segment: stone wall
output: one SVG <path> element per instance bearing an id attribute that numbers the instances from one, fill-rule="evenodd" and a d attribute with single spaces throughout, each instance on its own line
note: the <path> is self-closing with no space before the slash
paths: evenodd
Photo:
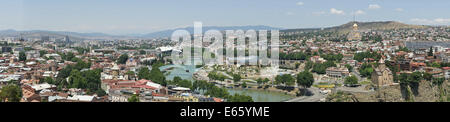
<path id="1" fill-rule="evenodd" d="M 356 101 L 361 102 L 406 102 L 410 101 L 417 102 L 435 102 L 443 100 L 446 101 L 447 99 L 448 85 L 448 81 L 445 81 L 442 85 L 441 90 L 438 85 L 434 85 L 429 81 L 423 81 L 419 83 L 418 87 L 415 87 L 396 85 L 382 87 L 377 90 L 369 92 L 346 92 L 352 94 L 355 99 L 356 97 Z M 409 100 L 408 97 L 412 97 Z"/>

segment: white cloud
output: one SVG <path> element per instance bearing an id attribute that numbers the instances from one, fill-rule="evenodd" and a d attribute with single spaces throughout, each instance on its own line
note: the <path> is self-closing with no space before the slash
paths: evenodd
<path id="1" fill-rule="evenodd" d="M 358 10 L 352 14 L 357 15 L 361 15 L 365 14 L 365 12 L 361 10 Z"/>
<path id="2" fill-rule="evenodd" d="M 429 19 L 414 18 L 409 21 L 419 24 L 432 25 L 439 25 L 446 24 L 450 24 L 450 18 L 445 18 L 447 19 L 443 18 Z"/>
<path id="3" fill-rule="evenodd" d="M 333 8 L 331 8 L 330 11 L 331 14 L 343 15 L 346 13 L 342 10 L 340 10 Z"/>
<path id="4" fill-rule="evenodd" d="M 438 18 L 434 20 L 435 22 L 440 23 L 450 23 L 450 19 L 448 19 Z"/>
<path id="5" fill-rule="evenodd" d="M 395 11 L 402 12 L 405 10 L 402 8 L 396 8 Z"/>
<path id="6" fill-rule="evenodd" d="M 303 2 L 297 2 L 296 5 L 301 6 L 305 5 L 304 4 Z"/>
<path id="7" fill-rule="evenodd" d="M 368 8 L 371 9 L 377 9 L 381 8 L 381 6 L 377 4 L 370 4 Z"/>

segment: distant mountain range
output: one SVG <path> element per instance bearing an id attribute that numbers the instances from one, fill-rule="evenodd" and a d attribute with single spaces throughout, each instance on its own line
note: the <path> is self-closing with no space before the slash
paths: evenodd
<path id="1" fill-rule="evenodd" d="M 209 30 L 216 30 L 220 31 L 231 30 L 252 30 L 250 29 L 257 30 L 281 30 L 282 28 L 271 27 L 269 26 L 257 25 L 259 26 L 222 26 L 224 27 L 218 26 L 209 26 L 203 27 L 203 32 L 205 32 Z M 194 28 L 192 27 L 188 27 L 184 28 L 180 28 L 168 30 L 151 33 L 143 35 L 140 37 L 151 38 L 170 37 L 174 31 L 179 30 L 185 30 L 191 33 L 192 35 L 194 32 Z"/>
<path id="2" fill-rule="evenodd" d="M 68 35 L 71 40 L 84 40 L 88 39 L 95 40 L 95 39 L 102 40 L 126 39 L 135 39 L 142 38 L 146 39 L 155 38 L 161 38 L 170 37 L 174 31 L 179 30 L 185 30 L 193 34 L 194 32 L 194 28 L 192 27 L 187 27 L 185 28 L 180 28 L 161 31 L 145 34 L 141 34 L 119 35 L 113 35 L 101 33 L 81 33 L 77 32 L 59 31 L 34 30 L 28 31 L 19 31 L 10 29 L 8 30 L 0 30 L 0 37 L 10 36 L 14 37 L 31 38 L 39 38 L 45 36 L 47 36 L 57 38 L 63 38 Z M 211 30 L 213 29 L 221 31 L 228 30 L 248 30 L 252 29 L 257 30 L 279 30 L 282 28 L 278 28 L 266 26 L 260 26 L 262 25 L 258 26 L 226 26 L 222 27 L 218 26 L 209 26 L 203 27 L 203 32 L 206 32 L 207 30 Z"/>
<path id="3" fill-rule="evenodd" d="M 0 38 L 1 36 L 6 37 L 4 36 L 12 37 L 31 38 L 40 38 L 44 36 L 47 36 L 55 38 L 63 38 L 67 36 L 72 40 L 77 40 L 96 39 L 113 39 L 128 38 L 130 37 L 122 36 L 118 36 L 101 33 L 81 33 L 77 32 L 59 31 L 52 31 L 40 30 L 20 31 L 9 29 L 11 30 L 0 30 Z"/>
<path id="4" fill-rule="evenodd" d="M 389 21 L 369 22 L 361 22 L 354 21 L 341 25 L 332 27 L 324 28 L 318 28 L 298 29 L 292 29 L 283 30 L 281 31 L 285 32 L 306 31 L 304 32 L 313 31 L 317 31 L 334 32 L 338 32 L 339 34 L 343 34 L 348 33 L 352 30 L 353 26 L 356 23 L 358 25 L 358 29 L 362 31 L 369 30 L 383 30 L 402 29 L 415 29 L 426 28 L 430 26 L 416 25 L 414 25 L 406 24 L 394 21 Z"/>
<path id="5" fill-rule="evenodd" d="M 145 34 L 116 35 L 113 35 L 101 33 L 85 33 L 62 31 L 55 31 L 35 30 L 27 31 L 5 30 L 0 30 L 0 37 L 11 36 L 15 37 L 32 38 L 39 38 L 43 36 L 47 36 L 57 38 L 63 38 L 67 36 L 73 40 L 81 40 L 92 39 L 99 40 L 132 39 L 139 39 L 161 38 L 170 37 L 174 31 L 179 30 L 186 30 L 192 34 L 194 33 L 194 27 L 187 27 L 185 28 L 180 28 L 161 31 Z M 383 21 L 381 22 L 350 22 L 339 26 L 324 28 L 316 28 L 294 29 L 284 29 L 280 28 L 261 25 L 253 26 L 207 26 L 203 27 L 203 32 L 213 29 L 221 31 L 228 30 L 251 30 L 249 29 L 258 30 L 281 30 L 281 32 L 311 31 L 321 31 L 338 32 L 342 34 L 350 32 L 354 23 L 358 24 L 358 28 L 361 30 L 385 30 L 396 29 L 419 28 L 425 28 L 429 26 L 411 25 L 393 21 Z"/>

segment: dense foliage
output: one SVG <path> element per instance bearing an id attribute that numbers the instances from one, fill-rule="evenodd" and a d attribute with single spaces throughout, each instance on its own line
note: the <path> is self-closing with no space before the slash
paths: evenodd
<path id="1" fill-rule="evenodd" d="M 326 73 L 326 69 L 330 67 L 336 67 L 336 64 L 332 61 L 327 61 L 323 63 L 315 63 L 313 66 L 312 72 L 314 72 L 318 74 L 324 74 Z"/>
<path id="2" fill-rule="evenodd" d="M 227 99 L 227 102 L 253 102 L 253 98 L 251 96 L 235 94 L 234 95 L 230 95 L 227 89 L 218 87 L 212 83 L 208 83 L 207 81 L 194 81 L 192 89 L 195 90 L 200 91 L 204 91 L 204 94 L 212 97 L 223 98 Z"/>
<path id="3" fill-rule="evenodd" d="M 344 83 L 345 84 L 350 85 L 354 85 L 358 84 L 358 80 L 356 76 L 348 76 L 350 77 L 346 77 Z"/>
<path id="4" fill-rule="evenodd" d="M 307 60 L 310 56 L 308 54 L 301 52 L 298 52 L 294 53 L 285 54 L 287 53 L 281 53 L 279 54 L 279 58 L 282 60 Z"/>
<path id="5" fill-rule="evenodd" d="M 19 53 L 19 61 L 23 61 L 27 60 L 26 57 L 27 59 L 25 52 L 21 51 Z"/>
<path id="6" fill-rule="evenodd" d="M 381 54 L 379 54 L 375 52 L 362 52 L 360 53 L 356 53 L 354 56 L 354 60 L 358 60 L 356 61 L 361 62 L 366 58 L 372 58 L 376 61 L 377 61 L 381 58 Z"/>
<path id="7" fill-rule="evenodd" d="M 117 61 L 117 63 L 121 64 L 125 64 L 127 61 L 129 57 L 127 54 L 122 54 L 124 55 L 121 55 Z"/>
<path id="8" fill-rule="evenodd" d="M 291 86 L 295 84 L 295 79 L 291 76 L 293 75 L 287 74 L 283 74 L 285 75 L 279 75 L 275 77 L 276 84 L 283 84 L 289 86 Z"/>
<path id="9" fill-rule="evenodd" d="M 297 76 L 297 81 L 298 85 L 302 86 L 304 88 L 308 88 L 312 86 L 314 82 L 314 78 L 312 73 L 308 71 L 303 71 L 305 72 L 300 72 Z"/>
<path id="10" fill-rule="evenodd" d="M 362 77 L 366 77 L 371 78 L 371 75 L 374 70 L 372 66 L 372 64 L 367 63 L 363 63 L 359 69 L 359 72 Z"/>
<path id="11" fill-rule="evenodd" d="M 5 102 L 7 100 L 9 102 L 20 102 L 20 101 L 22 97 L 22 88 L 21 90 L 20 86 L 13 84 L 9 84 L 11 85 L 4 86 L 0 91 L 0 100 L 1 102 Z"/>

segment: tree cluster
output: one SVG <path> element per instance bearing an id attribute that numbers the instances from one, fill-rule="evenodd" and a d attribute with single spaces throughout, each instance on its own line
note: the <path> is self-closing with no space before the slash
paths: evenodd
<path id="1" fill-rule="evenodd" d="M 235 94 L 231 96 L 226 88 L 220 88 L 213 84 L 206 81 L 194 81 L 192 89 L 194 90 L 203 91 L 205 95 L 209 95 L 212 97 L 223 98 L 227 99 L 228 102 L 253 102 L 253 98 L 251 96 Z"/>
<path id="2" fill-rule="evenodd" d="M 315 63 L 313 66 L 312 72 L 314 72 L 318 74 L 324 74 L 326 73 L 326 69 L 330 67 L 336 67 L 336 64 L 332 61 L 327 61 L 323 63 Z"/>
<path id="3" fill-rule="evenodd" d="M 20 102 L 20 101 L 22 97 L 22 88 L 21 90 L 20 86 L 14 84 L 10 84 L 10 85 L 5 86 L 1 88 L 0 93 L 0 100 L 1 102 L 5 102 L 7 100 L 9 102 Z"/>
<path id="4" fill-rule="evenodd" d="M 356 61 L 361 62 L 366 58 L 372 58 L 377 61 L 378 60 L 381 58 L 381 54 L 379 54 L 375 52 L 362 52 L 354 54 L 354 60 L 358 60 Z"/>

